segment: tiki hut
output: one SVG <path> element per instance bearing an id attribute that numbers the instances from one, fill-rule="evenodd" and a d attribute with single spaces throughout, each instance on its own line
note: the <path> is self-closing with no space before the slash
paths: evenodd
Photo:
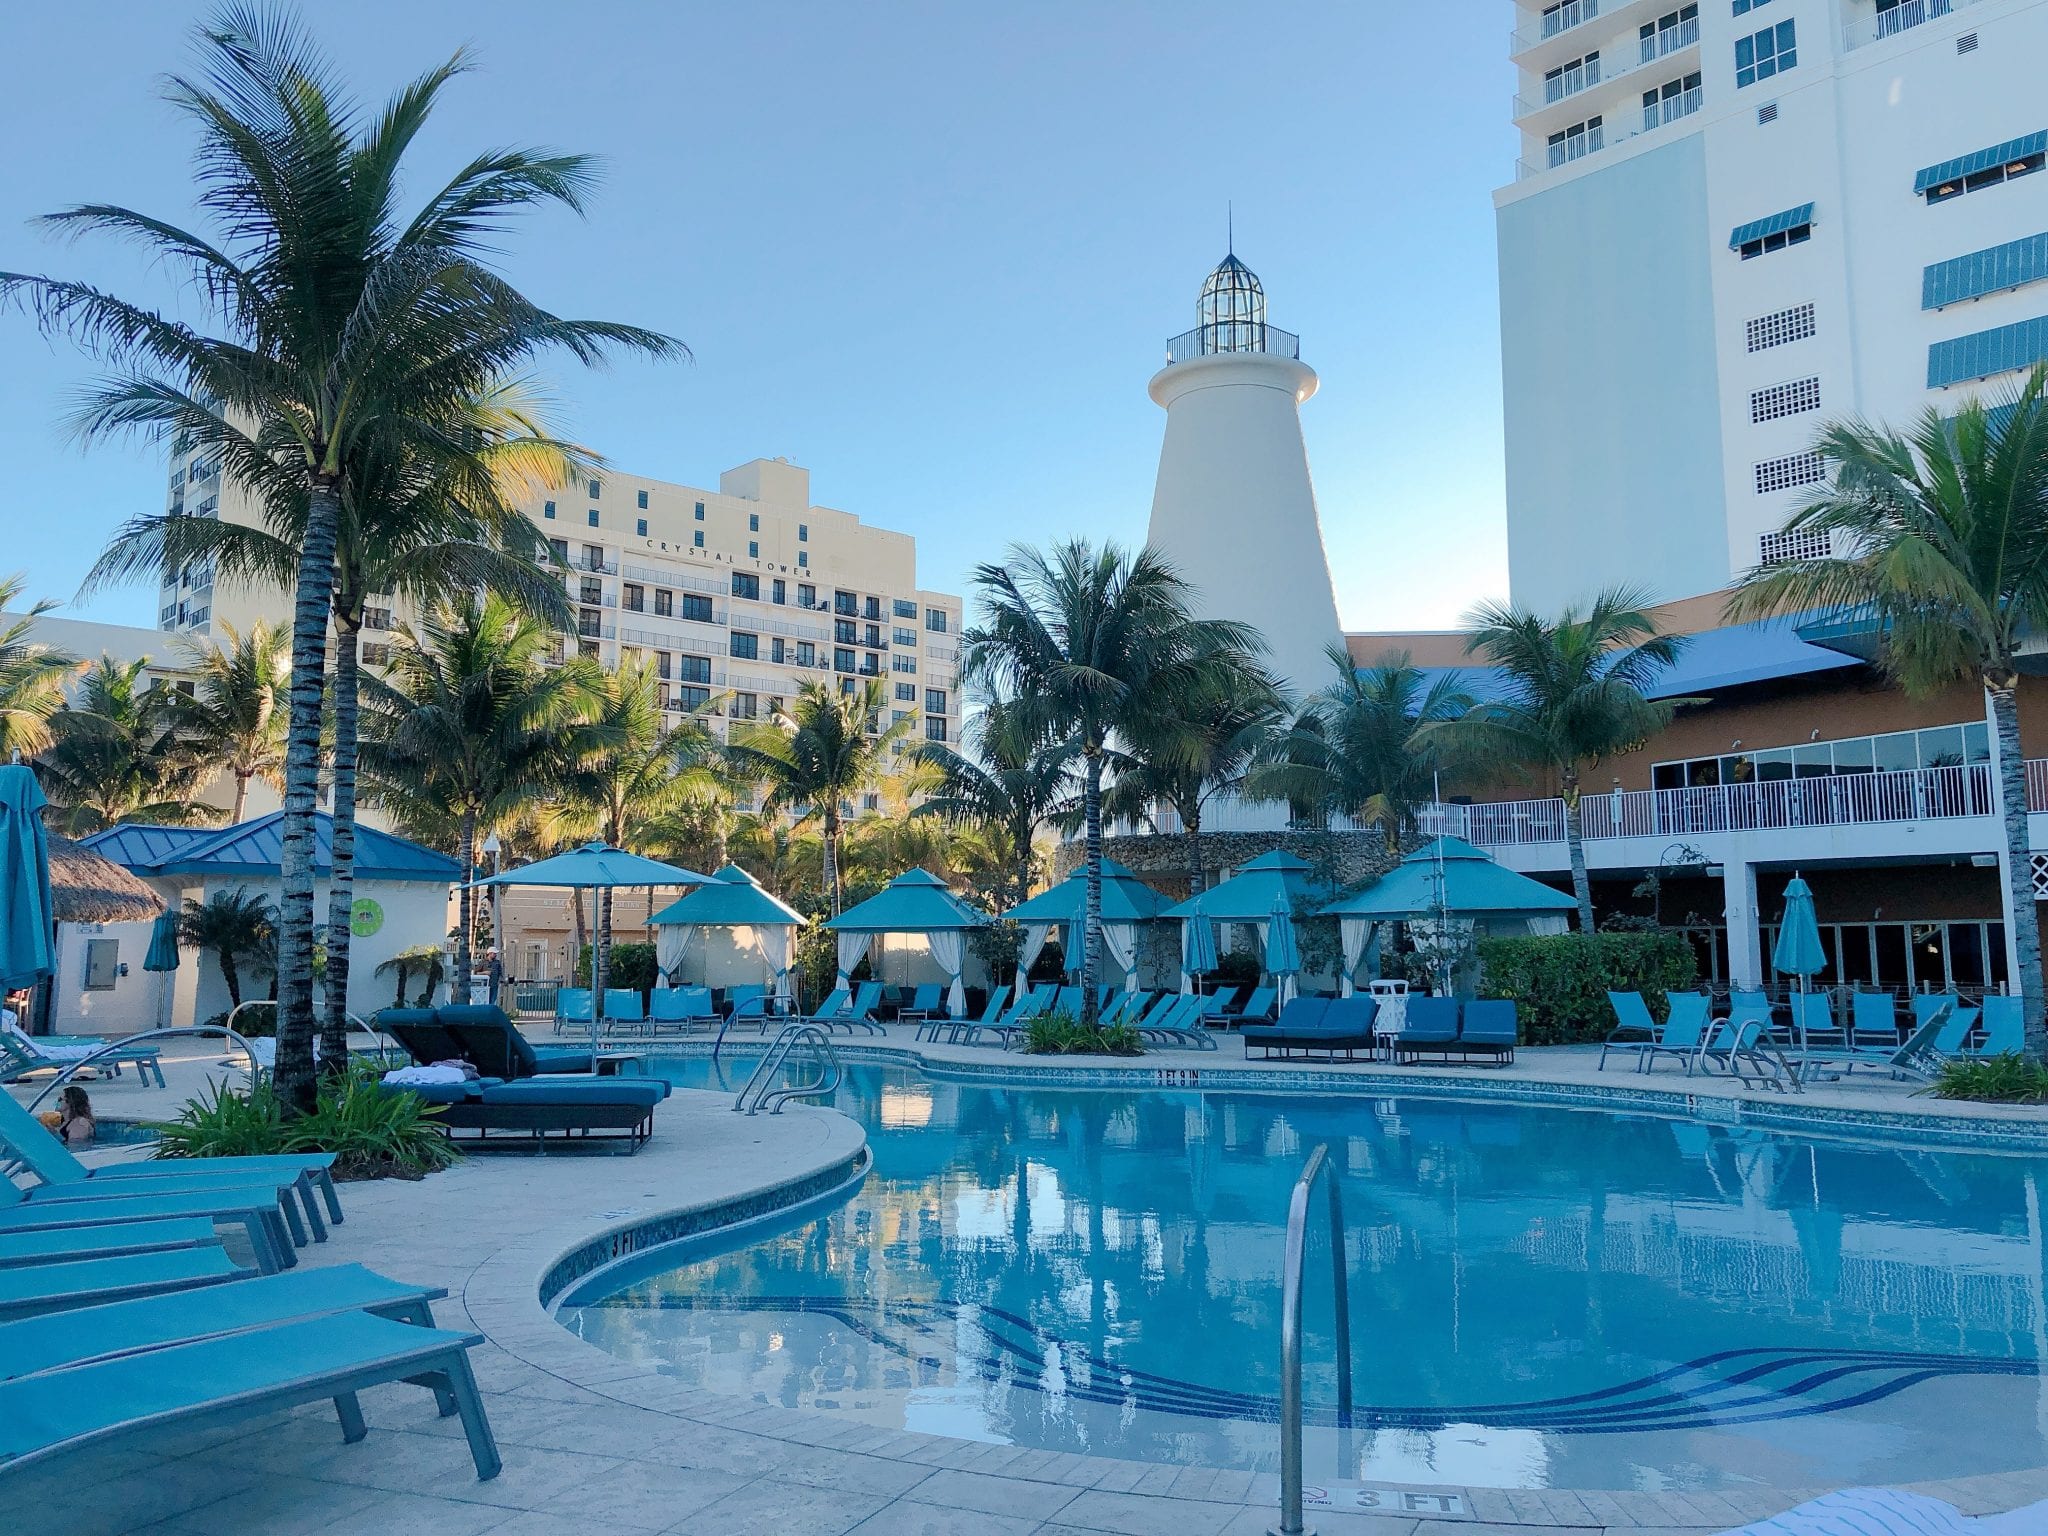
<path id="1" fill-rule="evenodd" d="M 52 832 L 48 837 L 49 865 L 53 915 L 59 923 L 115 923 L 153 920 L 165 907 L 163 899 L 144 881 L 85 846 Z"/>

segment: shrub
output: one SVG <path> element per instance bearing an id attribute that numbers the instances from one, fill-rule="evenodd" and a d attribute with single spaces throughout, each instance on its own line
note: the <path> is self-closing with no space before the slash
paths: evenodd
<path id="1" fill-rule="evenodd" d="M 1026 1028 L 1024 1048 L 1027 1054 L 1055 1054 L 1134 1056 L 1143 1054 L 1144 1044 L 1135 1027 L 1128 1024 L 1084 1024 L 1065 1013 L 1054 1013 L 1030 1021 Z"/>
<path id="2" fill-rule="evenodd" d="M 450 1165 L 460 1154 L 431 1121 L 440 1111 L 415 1093 L 384 1088 L 377 1065 L 355 1060 L 341 1076 L 322 1079 L 313 1111 L 290 1118 L 267 1076 L 246 1092 L 211 1083 L 201 1097 L 188 1101 L 175 1119 L 150 1126 L 159 1137 L 158 1156 L 164 1158 L 259 1156 L 306 1152 L 333 1153 L 335 1178 L 417 1177 Z"/>
<path id="3" fill-rule="evenodd" d="M 2048 1068 L 2031 1062 L 2014 1052 L 1980 1060 L 1951 1060 L 1926 1092 L 1937 1098 L 1998 1103 L 2037 1104 L 2048 1103 Z"/>
<path id="4" fill-rule="evenodd" d="M 1543 937 L 1485 938 L 1478 945 L 1484 997 L 1512 999 L 1517 1005 L 1524 1043 L 1538 1045 L 1600 1040 L 1614 1028 L 1613 1013 L 1605 995 L 1608 990 L 1640 990 L 1655 1016 L 1663 1016 L 1665 992 L 1688 988 L 1698 981 L 1697 956 L 1684 936 L 1674 933 L 1603 932 L 1589 936 L 1576 933 Z"/>
<path id="5" fill-rule="evenodd" d="M 607 972 L 607 988 L 633 988 L 645 995 L 654 987 L 658 978 L 658 966 L 654 945 L 641 943 L 615 943 L 611 949 Z M 577 985 L 588 987 L 591 983 L 593 963 L 593 947 L 586 942 L 579 958 L 577 969 Z"/>
<path id="6" fill-rule="evenodd" d="M 190 1158 L 274 1155 L 284 1151 L 284 1106 L 273 1090 L 271 1079 L 266 1076 L 247 1092 L 230 1089 L 220 1082 L 210 1082 L 199 1097 L 187 1101 L 174 1120 L 151 1125 L 159 1138 L 157 1156 L 164 1158 Z"/>

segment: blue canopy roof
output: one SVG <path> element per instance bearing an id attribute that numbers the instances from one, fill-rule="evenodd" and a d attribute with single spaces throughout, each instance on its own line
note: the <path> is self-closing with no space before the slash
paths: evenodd
<path id="1" fill-rule="evenodd" d="M 1322 914 L 1392 920 L 1429 914 L 1439 908 L 1456 915 L 1567 911 L 1576 905 L 1571 896 L 1503 867 L 1472 845 L 1454 837 L 1442 837 L 1408 854 L 1399 865 L 1361 892 L 1322 907 Z M 1438 893 L 1441 873 L 1442 897 Z"/>
<path id="2" fill-rule="evenodd" d="M 1796 618 L 1783 618 L 1700 631 L 1687 638 L 1675 663 L 1662 671 L 1646 692 L 1652 698 L 1682 697 L 1752 683 L 1862 666 L 1859 658 L 1813 644 L 1802 638 Z"/>
<path id="3" fill-rule="evenodd" d="M 1164 916 L 1175 919 L 1206 917 L 1221 922 L 1266 922 L 1276 903 L 1320 902 L 1329 892 L 1312 879 L 1312 865 L 1283 850 L 1272 850 L 1243 864 L 1232 878 L 1168 909 Z"/>
<path id="4" fill-rule="evenodd" d="M 1102 860 L 1101 914 L 1105 922 L 1124 923 L 1160 918 L 1172 903 L 1125 866 L 1109 859 Z M 1006 918 L 1025 923 L 1055 924 L 1081 921 L 1085 908 L 1087 871 L 1085 861 L 1063 880 L 1004 914 Z"/>
<path id="5" fill-rule="evenodd" d="M 120 825 L 80 840 L 100 855 L 144 877 L 238 875 L 259 879 L 280 875 L 283 811 L 279 811 L 222 829 L 177 828 L 145 824 Z M 355 829 L 354 875 L 360 880 L 446 884 L 461 877 L 458 862 L 424 845 L 358 822 Z M 316 876 L 331 873 L 333 818 L 325 812 L 314 813 L 314 865 Z"/>
<path id="6" fill-rule="evenodd" d="M 482 886 L 531 886 L 580 889 L 629 888 L 700 885 L 709 883 L 709 878 L 690 870 L 646 858 L 595 840 L 571 851 L 552 856 L 475 882 Z"/>
<path id="7" fill-rule="evenodd" d="M 655 925 L 731 926 L 807 926 L 807 919 L 761 887 L 746 870 L 728 864 L 708 883 L 692 890 L 651 917 L 649 923 Z"/>
<path id="8" fill-rule="evenodd" d="M 920 868 L 913 868 L 896 878 L 880 892 L 821 925 L 829 929 L 860 932 L 928 932 L 986 927 L 992 919 L 954 894 L 940 878 Z"/>

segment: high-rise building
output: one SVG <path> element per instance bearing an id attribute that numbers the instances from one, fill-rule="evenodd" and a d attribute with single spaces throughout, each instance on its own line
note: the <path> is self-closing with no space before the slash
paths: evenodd
<path id="1" fill-rule="evenodd" d="M 1512 111 L 1523 140 L 1516 181 L 1497 192 L 1510 571 L 1514 599 L 1545 611 L 1613 582 L 1640 584 L 1661 601 L 1714 592 L 1754 565 L 1816 554 L 1811 537 L 1781 534 L 1788 513 L 1824 473 L 1811 441 L 1823 419 L 1857 416 L 1901 425 L 2048 356 L 2048 112 L 2038 78 L 2048 51 L 2048 0 L 1521 0 L 1510 45 L 1521 83 Z"/>
<path id="2" fill-rule="evenodd" d="M 723 694 L 722 714 L 733 719 L 755 719 L 772 711 L 807 681 L 835 680 L 844 689 L 879 680 L 897 719 L 920 711 L 926 740 L 956 741 L 962 713 L 959 691 L 960 597 L 919 586 L 914 538 L 809 502 L 809 471 L 784 460 L 757 459 L 721 474 L 716 491 L 610 470 L 568 488 L 537 494 L 521 507 L 546 536 L 578 618 L 557 654 L 581 653 L 609 664 L 637 654 L 656 667 L 669 708 L 682 713 Z M 288 621 L 288 605 L 279 592 L 217 584 L 212 571 L 197 565 L 175 574 L 161 589 L 159 623 L 164 630 L 205 632 L 223 618 L 242 628 L 255 615 Z M 202 455 L 184 455 L 173 465 L 171 495 L 189 514 L 253 521 L 253 508 Z M 373 667 L 389 659 L 389 631 L 404 615 L 389 601 L 367 609 L 362 660 Z"/>

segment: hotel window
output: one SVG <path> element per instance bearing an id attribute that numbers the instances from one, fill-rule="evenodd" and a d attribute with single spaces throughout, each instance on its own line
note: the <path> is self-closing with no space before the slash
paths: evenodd
<path id="1" fill-rule="evenodd" d="M 390 648 L 388 644 L 380 643 L 367 643 L 362 646 L 361 659 L 365 666 L 382 666 L 388 663 L 390 656 Z"/>
<path id="2" fill-rule="evenodd" d="M 1555 168 L 1602 149 L 1604 142 L 1604 119 L 1596 116 L 1549 136 L 1547 142 L 1547 167 Z"/>
<path id="3" fill-rule="evenodd" d="M 748 544 L 748 552 L 749 558 L 759 559 L 759 548 L 758 541 L 754 541 L 750 540 Z"/>
<path id="4" fill-rule="evenodd" d="M 592 508 L 588 510 L 587 519 L 588 526 L 595 527 L 600 526 L 600 514 L 598 509 Z"/>
<path id="5" fill-rule="evenodd" d="M 391 629 L 393 622 L 393 613 L 389 608 L 371 606 L 365 608 L 363 624 L 366 629 L 378 631 Z"/>
<path id="6" fill-rule="evenodd" d="M 799 542 L 808 542 L 808 525 L 804 523 L 799 523 L 798 528 L 798 536 Z"/>
<path id="7" fill-rule="evenodd" d="M 659 709 L 667 710 L 671 708 L 673 695 L 670 683 L 666 681 L 657 683 L 657 697 Z"/>
<path id="8" fill-rule="evenodd" d="M 707 623 L 715 622 L 712 599 L 706 595 L 684 593 L 682 599 L 682 618 L 687 621 Z"/>
<path id="9" fill-rule="evenodd" d="M 1554 103 L 1598 83 L 1601 79 L 1600 56 L 1596 51 L 1545 72 L 1545 103 Z"/>
<path id="10" fill-rule="evenodd" d="M 645 537 L 648 531 L 648 521 L 644 518 L 640 518 L 636 520 L 636 531 L 638 536 Z"/>
<path id="11" fill-rule="evenodd" d="M 759 518 L 758 514 L 750 513 L 748 523 L 750 532 L 759 532 Z"/>
<path id="12" fill-rule="evenodd" d="M 708 684 L 711 679 L 711 663 L 708 657 L 689 655 L 678 656 L 678 676 L 681 681 L 688 683 Z"/>
<path id="13" fill-rule="evenodd" d="M 656 588 L 654 596 L 654 611 L 657 616 L 673 617 L 674 593 L 669 589 Z"/>
<path id="14" fill-rule="evenodd" d="M 580 603 L 591 606 L 600 606 L 602 602 L 602 583 L 595 578 L 585 577 L 580 584 Z"/>
<path id="15" fill-rule="evenodd" d="M 675 702 L 680 709 L 686 711 L 694 711 L 702 709 L 709 703 L 710 693 L 706 687 L 685 686 L 678 689 Z"/>
<path id="16" fill-rule="evenodd" d="M 1810 377 L 1753 391 L 1750 396 L 1750 413 L 1753 424 L 1760 424 L 1820 409 L 1820 382 L 1818 377 Z"/>
<path id="17" fill-rule="evenodd" d="M 924 709 L 931 714 L 943 714 L 947 712 L 947 695 L 944 690 L 928 688 L 925 692 Z"/>
<path id="18" fill-rule="evenodd" d="M 1749 320 L 1746 324 L 1747 349 L 1751 354 L 1812 337 L 1816 334 L 1814 305 L 1810 302 Z"/>
<path id="19" fill-rule="evenodd" d="M 1652 786 L 1661 790 L 1851 776 L 1987 764 L 1991 759 L 1987 724 L 1981 721 L 1694 759 L 1668 761 L 1652 766 Z"/>
<path id="20" fill-rule="evenodd" d="M 881 601 L 878 597 L 870 595 L 864 599 L 863 608 L 864 618 L 871 620 L 879 620 L 881 616 Z"/>
<path id="21" fill-rule="evenodd" d="M 834 619 L 834 637 L 837 642 L 848 644 L 855 644 L 857 637 L 857 622 L 850 619 Z"/>
<path id="22" fill-rule="evenodd" d="M 800 568 L 808 569 L 808 551 L 798 551 L 797 563 Z"/>
<path id="23" fill-rule="evenodd" d="M 758 659 L 758 635 L 748 632 L 732 631 L 729 638 L 729 653 L 733 658 L 748 659 Z"/>
<path id="24" fill-rule="evenodd" d="M 595 639 L 581 639 L 578 646 L 578 656 L 595 660 L 600 656 L 600 649 Z"/>
<path id="25" fill-rule="evenodd" d="M 861 642 L 869 648 L 880 649 L 883 645 L 880 626 L 876 624 L 867 624 L 864 628 Z"/>
<path id="26" fill-rule="evenodd" d="M 558 564 L 565 566 L 569 563 L 568 545 L 566 539 L 557 538 L 548 540 L 554 561 Z"/>
<path id="27" fill-rule="evenodd" d="M 925 613 L 925 627 L 927 631 L 941 634 L 948 633 L 948 616 L 946 610 L 935 608 L 928 608 Z"/>
<path id="28" fill-rule="evenodd" d="M 834 649 L 834 668 L 837 672 L 852 674 L 856 669 L 856 662 L 854 650 L 842 647 Z"/>
<path id="29" fill-rule="evenodd" d="M 787 595 L 787 584 L 784 578 L 775 578 L 771 584 L 771 601 L 778 605 L 786 605 Z"/>
<path id="30" fill-rule="evenodd" d="M 860 658 L 859 673 L 864 676 L 878 676 L 880 671 L 879 658 L 876 654 L 865 654 Z"/>
<path id="31" fill-rule="evenodd" d="M 696 529 L 693 533 L 693 547 L 700 549 L 705 548 L 705 531 Z"/>
<path id="32" fill-rule="evenodd" d="M 786 643 L 784 637 L 775 636 L 770 639 L 770 660 L 774 663 L 783 665 L 786 661 Z"/>
<path id="33" fill-rule="evenodd" d="M 1698 111 L 1701 104 L 1701 76 L 1696 72 L 1668 82 L 1661 87 L 1642 93 L 1645 132 Z"/>
<path id="34" fill-rule="evenodd" d="M 894 697 L 898 702 L 915 703 L 917 690 L 914 683 L 898 681 L 894 687 Z"/>
<path id="35" fill-rule="evenodd" d="M 758 696 L 750 692 L 735 692 L 732 697 L 729 713 L 732 718 L 750 720 L 758 717 Z"/>
<path id="36" fill-rule="evenodd" d="M 1733 14 L 1738 17 L 1756 9 L 1760 9 L 1771 0 L 1733 0 Z M 1884 0 L 1879 0 L 1880 9 L 1884 8 Z"/>
<path id="37" fill-rule="evenodd" d="M 622 587 L 622 607 L 629 611 L 640 612 L 645 611 L 645 589 L 641 585 L 628 583 Z"/>
<path id="38" fill-rule="evenodd" d="M 799 583 L 797 590 L 797 606 L 807 609 L 815 608 L 817 603 L 815 587 L 809 583 Z"/>
<path id="39" fill-rule="evenodd" d="M 658 677 L 665 681 L 670 680 L 673 675 L 673 659 L 671 653 L 664 651 L 656 653 L 656 668 Z"/>
<path id="40" fill-rule="evenodd" d="M 815 643 L 808 641 L 799 641 L 796 647 L 796 666 L 808 668 L 818 665 Z"/>
<path id="41" fill-rule="evenodd" d="M 1588 18 L 1598 14 L 1598 0 L 1560 0 L 1543 8 L 1540 21 L 1540 36 L 1547 38 L 1579 24 Z"/>
<path id="42" fill-rule="evenodd" d="M 649 507 L 649 494 L 647 490 L 641 489 L 636 492 L 638 509 L 644 510 Z"/>
<path id="43" fill-rule="evenodd" d="M 1698 41 L 1698 8 L 1696 2 L 1659 17 L 1655 22 L 1642 25 L 1639 29 L 1639 62 L 1646 64 Z"/>
<path id="44" fill-rule="evenodd" d="M 897 627 L 892 630 L 892 643 L 897 646 L 915 646 L 917 642 L 916 631 L 901 627 Z"/>
<path id="45" fill-rule="evenodd" d="M 892 605 L 894 618 L 902 618 L 915 619 L 918 615 L 919 610 L 916 602 L 911 600 L 894 599 Z"/>
<path id="46" fill-rule="evenodd" d="M 605 568 L 605 552 L 602 545 L 584 544 L 583 549 L 584 565 L 587 570 L 602 572 Z"/>
<path id="47" fill-rule="evenodd" d="M 694 519 L 701 522 L 705 520 L 706 514 L 705 502 L 700 501 L 694 502 Z"/>
<path id="48" fill-rule="evenodd" d="M 760 579 L 757 574 L 734 572 L 731 578 L 731 591 L 733 596 L 755 600 L 760 598 Z"/>
<path id="49" fill-rule="evenodd" d="M 1755 464 L 1754 469 L 1755 490 L 1759 494 L 1769 494 L 1796 487 L 1817 484 L 1825 479 L 1824 466 L 1820 452 L 1811 450 Z"/>
<path id="50" fill-rule="evenodd" d="M 948 721 L 942 717 L 927 717 L 924 723 L 926 741 L 942 743 L 948 741 Z"/>
<path id="51" fill-rule="evenodd" d="M 1747 87 L 1795 67 L 1797 62 L 1795 22 L 1789 18 L 1773 27 L 1766 28 L 1750 36 L 1738 39 L 1735 45 L 1738 88 Z"/>
<path id="52" fill-rule="evenodd" d="M 1748 260 L 1811 240 L 1812 228 L 1810 220 L 1742 242 L 1737 248 L 1741 259 Z"/>
<path id="53" fill-rule="evenodd" d="M 2042 170 L 2048 159 L 2048 132 L 2041 132 L 1923 170 L 1916 178 L 1916 189 L 1930 206 Z"/>
<path id="54" fill-rule="evenodd" d="M 1826 530 L 1801 528 L 1764 534 L 1759 538 L 1759 564 L 1766 567 L 1826 558 L 1831 554 L 1831 540 Z"/>
<path id="55" fill-rule="evenodd" d="M 601 499 L 601 482 L 596 479 L 592 479 L 587 482 L 588 497 L 593 500 Z"/>
<path id="56" fill-rule="evenodd" d="M 543 517 L 548 520 L 553 520 L 557 517 L 556 504 L 553 500 L 546 500 L 544 504 Z"/>
<path id="57" fill-rule="evenodd" d="M 891 656 L 891 668 L 893 672 L 915 675 L 918 669 L 917 659 L 914 655 L 898 653 Z"/>
<path id="58" fill-rule="evenodd" d="M 833 612 L 845 616 L 855 616 L 858 612 L 858 594 L 843 590 L 836 590 L 833 597 Z"/>

